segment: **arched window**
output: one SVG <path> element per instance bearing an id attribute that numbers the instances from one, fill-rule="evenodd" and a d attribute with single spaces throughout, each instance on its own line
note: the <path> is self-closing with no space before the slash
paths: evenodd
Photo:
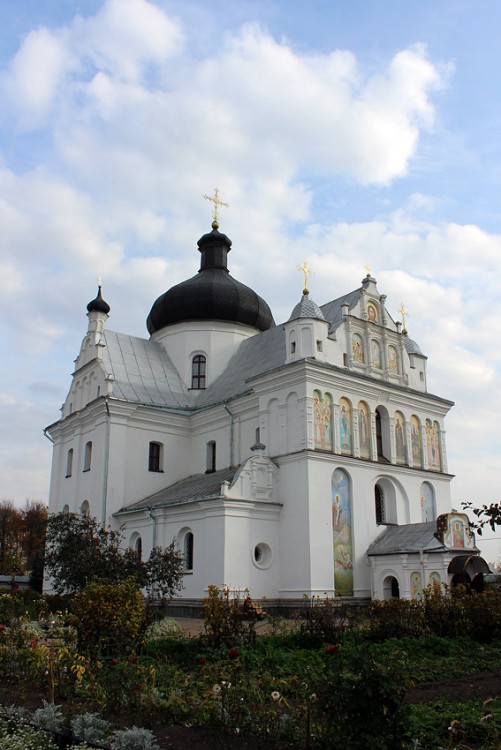
<path id="1" fill-rule="evenodd" d="M 193 571 L 194 549 L 194 537 L 193 532 L 189 531 L 184 535 L 183 548 L 183 562 L 185 571 Z"/>
<path id="2" fill-rule="evenodd" d="M 90 514 L 90 506 L 88 501 L 84 500 L 81 505 L 80 511 L 82 516 L 89 516 Z"/>
<path id="3" fill-rule="evenodd" d="M 216 441 L 211 441 L 207 443 L 206 450 L 206 473 L 216 472 Z"/>
<path id="4" fill-rule="evenodd" d="M 198 354 L 193 357 L 192 362 L 192 378 L 191 389 L 205 389 L 206 385 L 206 356 Z"/>
<path id="5" fill-rule="evenodd" d="M 66 479 L 72 476 L 72 472 L 73 462 L 74 451 L 73 449 L 69 449 L 67 455 L 66 475 Z"/>
<path id="6" fill-rule="evenodd" d="M 148 470 L 152 472 L 162 472 L 163 446 L 161 443 L 155 442 L 150 442 L 149 447 Z"/>
<path id="7" fill-rule="evenodd" d="M 83 472 L 90 471 L 91 466 L 92 454 L 92 441 L 88 441 L 85 446 L 84 461 L 84 465 Z"/>
<path id="8" fill-rule="evenodd" d="M 138 535 L 135 541 L 134 549 L 139 560 L 143 559 L 142 558 L 142 541 L 141 536 Z"/>
<path id="9" fill-rule="evenodd" d="M 379 405 L 376 409 L 376 430 L 377 460 L 379 461 L 388 462 L 391 455 L 390 428 L 390 422 L 389 415 L 385 407 Z"/>
<path id="10" fill-rule="evenodd" d="M 375 488 L 375 506 L 376 522 L 379 526 L 385 524 L 386 520 L 385 507 L 384 492 L 382 486 L 376 483 Z"/>
<path id="11" fill-rule="evenodd" d="M 69 505 L 67 504 L 65 504 L 62 510 L 62 511 L 64 514 L 68 514 L 69 512 Z"/>

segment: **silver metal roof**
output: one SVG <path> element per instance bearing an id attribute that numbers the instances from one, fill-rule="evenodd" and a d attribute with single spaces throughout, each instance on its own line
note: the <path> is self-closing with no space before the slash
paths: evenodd
<path id="1" fill-rule="evenodd" d="M 436 527 L 436 521 L 417 523 L 397 526 L 388 526 L 381 535 L 367 550 L 367 554 L 375 556 L 380 555 L 417 552 L 422 551 L 430 551 L 440 552 L 448 549 L 435 537 Z"/>
<path id="2" fill-rule="evenodd" d="M 201 501 L 220 496 L 222 483 L 227 481 L 231 483 L 239 467 L 233 467 L 214 472 L 194 475 L 180 481 L 154 494 L 121 509 L 118 513 L 122 513 L 162 507 L 181 504 L 193 501 Z"/>
<path id="3" fill-rule="evenodd" d="M 324 316 L 318 305 L 310 298 L 308 293 L 302 295 L 302 297 L 299 303 L 297 303 L 292 312 L 289 321 L 295 320 L 301 318 L 314 318 L 322 320 L 325 320 Z"/>
<path id="4" fill-rule="evenodd" d="M 102 361 L 105 373 L 114 379 L 112 391 L 114 397 L 132 402 L 152 405 L 184 408 L 193 406 L 194 398 L 182 381 L 167 353 L 154 341 L 106 330 L 103 335 Z"/>

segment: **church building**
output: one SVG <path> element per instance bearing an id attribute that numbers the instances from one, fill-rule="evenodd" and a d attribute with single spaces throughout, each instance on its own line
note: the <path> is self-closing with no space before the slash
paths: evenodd
<path id="1" fill-rule="evenodd" d="M 356 289 L 319 307 L 308 294 L 306 269 L 304 291 L 285 323 L 275 324 L 269 305 L 254 291 L 232 277 L 227 269 L 231 239 L 219 231 L 216 211 L 211 231 L 197 241 L 202 261 L 198 274 L 168 290 L 155 301 L 147 318 L 148 339 L 108 330 L 109 307 L 101 292 L 87 305 L 88 328 L 75 363 L 71 386 L 58 421 L 46 428 L 54 443 L 49 510 L 92 514 L 106 527 L 124 528 L 127 543 L 146 558 L 154 546 L 168 546 L 175 537 L 184 557 L 184 585 L 177 602 L 186 608 L 200 606 L 210 583 L 249 593 L 286 612 L 306 595 L 361 599 L 418 596 L 425 586 L 461 580 L 472 584 L 488 570 L 478 551 L 466 515 L 451 511 L 444 420 L 453 402 L 427 391 L 427 359 L 399 321 L 394 321 L 370 272 Z"/>

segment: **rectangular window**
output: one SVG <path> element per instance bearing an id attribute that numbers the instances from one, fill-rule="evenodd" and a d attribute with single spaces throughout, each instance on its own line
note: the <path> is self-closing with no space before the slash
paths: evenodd
<path id="1" fill-rule="evenodd" d="M 74 453 L 73 449 L 69 449 L 67 455 L 66 477 L 67 478 L 71 477 L 72 475 L 73 457 Z"/>
<path id="2" fill-rule="evenodd" d="M 205 389 L 206 385 L 206 357 L 202 355 L 197 355 L 193 357 L 192 364 L 192 383 L 191 385 L 192 389 Z"/>
<path id="3" fill-rule="evenodd" d="M 85 472 L 90 471 L 91 467 L 92 453 L 92 442 L 90 441 L 86 443 L 85 447 L 84 462 L 84 466 L 83 471 Z"/>
<path id="4" fill-rule="evenodd" d="M 149 447 L 149 451 L 148 470 L 152 472 L 162 472 L 162 444 L 155 442 L 150 442 Z"/>

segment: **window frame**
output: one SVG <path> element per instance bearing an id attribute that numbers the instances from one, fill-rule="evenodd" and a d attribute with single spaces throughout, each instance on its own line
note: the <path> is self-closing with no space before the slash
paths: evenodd
<path id="1" fill-rule="evenodd" d="M 158 441 L 149 441 L 148 458 L 148 471 L 156 473 L 163 473 L 163 444 Z"/>
<path id="2" fill-rule="evenodd" d="M 92 441 L 87 441 L 85 445 L 84 456 L 84 461 L 83 472 L 87 472 L 91 470 L 92 460 L 92 454 L 93 446 Z"/>
<path id="3" fill-rule="evenodd" d="M 191 389 L 196 390 L 205 390 L 207 382 L 207 357 L 203 354 L 200 353 L 193 356 L 191 362 Z"/>

